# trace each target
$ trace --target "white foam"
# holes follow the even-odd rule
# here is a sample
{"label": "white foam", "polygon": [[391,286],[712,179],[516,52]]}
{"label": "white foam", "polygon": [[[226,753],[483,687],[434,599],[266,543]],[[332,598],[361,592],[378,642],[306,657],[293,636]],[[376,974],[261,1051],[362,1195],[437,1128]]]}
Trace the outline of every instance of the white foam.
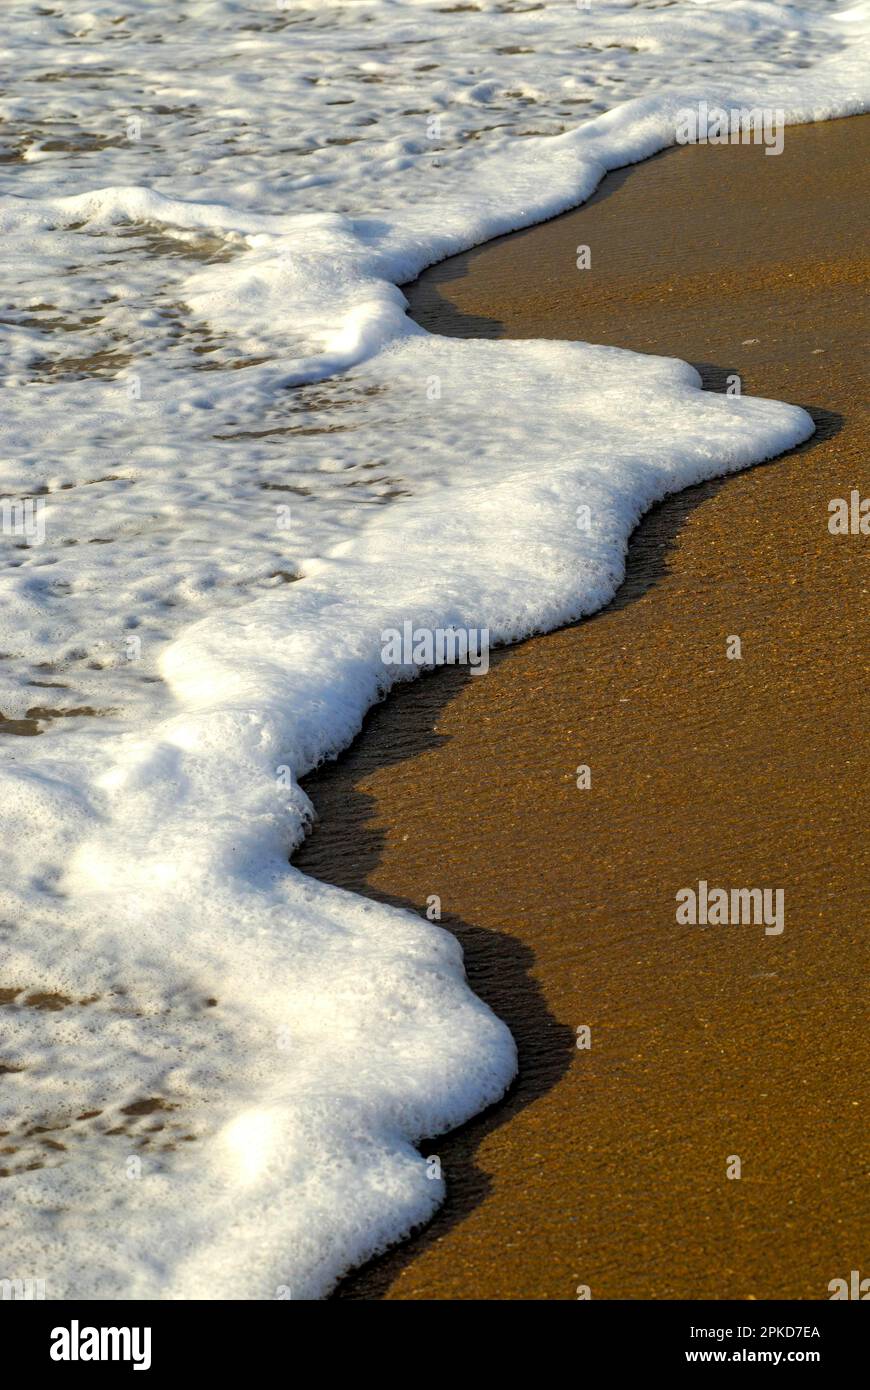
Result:
{"label": "white foam", "polygon": [[[1,1276],[45,1276],[50,1297],[228,1297],[323,1296],[343,1271],[425,1220],[444,1193],[413,1146],[497,1099],[514,1073],[509,1033],[467,989],[457,943],[437,925],[307,880],[286,862],[311,813],[296,779],[354,738],[366,709],[400,676],[381,662],[381,632],[408,619],[423,627],[487,627],[499,642],[556,626],[604,604],[621,581],[627,537],[644,510],[668,492],[774,455],[811,433],[809,417],[791,405],[705,394],[687,365],[578,343],[463,342],[428,336],[406,320],[399,285],[439,258],[582,201],[607,169],[645,157],[673,140],[676,112],[690,101],[782,107],[793,122],[866,109],[866,9],[755,3],[508,10],[491,2],[453,16],[425,3],[274,7],[220,3],[176,5],[170,18],[132,0],[119,30],[112,6],[71,4],[40,17],[13,6],[8,29],[15,85],[0,109],[21,162],[4,168],[0,229],[16,263],[7,288],[3,491],[20,497],[43,489],[45,544],[11,549],[0,616],[0,707],[7,718],[39,721],[40,736],[5,739],[0,811],[8,854],[0,899],[5,956],[0,984],[23,992],[4,1009],[2,1118],[15,1176],[3,1185]],[[21,1002],[40,992],[91,1001],[48,1011]],[[42,718],[43,707],[100,710],[99,717]],[[170,1109],[133,1117],[124,1108],[158,1096]],[[48,1150],[33,1125],[64,1125]],[[426,135],[431,113],[445,115],[439,137]],[[141,139],[123,135],[137,109]]]}

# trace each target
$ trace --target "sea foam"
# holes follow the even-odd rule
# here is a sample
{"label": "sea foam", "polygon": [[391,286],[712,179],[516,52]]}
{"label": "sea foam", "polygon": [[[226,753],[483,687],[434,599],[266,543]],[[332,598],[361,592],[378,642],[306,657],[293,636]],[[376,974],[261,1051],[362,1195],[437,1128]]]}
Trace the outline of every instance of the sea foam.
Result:
{"label": "sea foam", "polygon": [[621,583],[627,539],[645,509],[669,492],[774,456],[812,433],[810,417],[792,405],[705,393],[688,365],[575,342],[466,342],[430,336],[409,322],[400,286],[434,261],[583,201],[605,173],[673,143],[678,112],[690,102],[781,108],[795,122],[867,109],[867,8],[757,3],[511,7],[492,3],[452,16],[435,4],[178,4],[167,14],[130,0],[122,20],[110,4],[7,8],[11,90],[0,103],[5,146],[0,223],[13,268],[4,289],[3,493],[41,502],[42,543],[7,534],[0,620],[0,709],[23,736],[5,738],[0,793],[5,872],[0,890],[2,1126],[10,1150],[0,1220],[1,1276],[44,1276],[49,1297],[318,1298],[348,1269],[427,1219],[445,1193],[414,1144],[461,1122],[502,1094],[516,1070],[511,1035],[467,987],[457,942],[433,923],[308,880],[287,863],[313,815],[298,778],[352,741],[369,706],[416,669],[383,664],[381,633],[402,627],[487,629],[501,643],[592,613]]}

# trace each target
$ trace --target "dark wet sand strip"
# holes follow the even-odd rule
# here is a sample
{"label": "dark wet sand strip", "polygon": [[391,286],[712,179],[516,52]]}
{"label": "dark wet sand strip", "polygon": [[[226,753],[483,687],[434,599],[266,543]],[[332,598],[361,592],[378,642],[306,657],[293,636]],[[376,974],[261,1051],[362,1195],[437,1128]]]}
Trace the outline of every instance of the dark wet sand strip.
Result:
{"label": "dark wet sand strip", "polygon": [[[445,925],[463,941],[470,984],[510,1026],[520,1046],[520,1079],[504,1103],[429,1148],[441,1156],[450,1191],[444,1209],[423,1232],[345,1281],[340,1297],[573,1299],[581,1282],[597,1297],[827,1298],[829,1280],[866,1267],[866,1099],[867,537],[829,534],[828,501],[870,488],[864,357],[868,117],[788,130],[782,157],[740,147],[678,149],[608,179],[585,208],[436,267],[409,291],[414,315],[431,330],[463,336],[582,338],[702,363],[711,386],[738,372],[746,392],[796,402],[814,411],[819,433],[804,448],[768,465],[682,493],[654,510],[633,536],[628,577],[613,604],[590,620],[499,654],[486,680],[445,669],[389,697],[347,756],[306,783],[323,820],[295,860],[308,874],[423,912],[428,894],[442,896]],[[785,888],[785,932],[767,937],[761,927],[677,927],[674,892],[703,879],[719,885]],[[592,271],[575,270],[577,245],[591,246]],[[591,764],[592,790],[578,791],[573,770]],[[728,635],[742,637],[743,660],[725,660]],[[592,1050],[576,1050],[575,1029],[591,1026]],[[742,1179],[726,1180],[728,1156],[742,1158]]]}

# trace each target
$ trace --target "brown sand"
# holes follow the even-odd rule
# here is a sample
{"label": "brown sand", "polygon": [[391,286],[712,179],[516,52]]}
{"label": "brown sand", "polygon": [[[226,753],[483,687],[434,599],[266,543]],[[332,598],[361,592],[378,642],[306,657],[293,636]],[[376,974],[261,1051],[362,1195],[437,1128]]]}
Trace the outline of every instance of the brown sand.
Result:
{"label": "brown sand", "polygon": [[[866,556],[870,538],[828,534],[828,501],[869,487],[858,287],[866,272],[862,199],[870,117],[788,130],[781,158],[754,148],[682,148],[608,178],[587,207],[434,268],[409,292],[415,316],[437,332],[600,341],[703,363],[711,385],[737,371],[747,391],[812,407],[819,429],[813,442],[770,465],[680,494],[652,512],[633,537],[628,578],[613,604],[591,620],[500,653],[485,680],[446,670],[398,692],[373,714],[351,753],[307,782],[323,820],[295,860],[307,873],[421,912],[430,893],[442,895],[445,925],[463,941],[470,984],[510,1026],[520,1047],[520,1078],[505,1102],[455,1134],[434,1140],[450,1189],[444,1209],[425,1231],[344,1282],[341,1297],[573,1299],[581,1282],[598,1298],[827,1298],[829,1280],[866,1266],[866,1153],[860,1108],[867,1095],[863,1003],[866,974]],[[703,879],[719,885],[784,887],[785,933],[768,937],[760,926],[677,927],[674,892]],[[593,270],[575,270],[577,244],[591,245]],[[727,635],[741,635],[743,660],[725,660]],[[576,789],[577,764],[592,765],[592,790]],[[592,1050],[576,1050],[573,1033],[590,1024]],[[742,1158],[742,1179],[725,1179],[729,1155]]]}

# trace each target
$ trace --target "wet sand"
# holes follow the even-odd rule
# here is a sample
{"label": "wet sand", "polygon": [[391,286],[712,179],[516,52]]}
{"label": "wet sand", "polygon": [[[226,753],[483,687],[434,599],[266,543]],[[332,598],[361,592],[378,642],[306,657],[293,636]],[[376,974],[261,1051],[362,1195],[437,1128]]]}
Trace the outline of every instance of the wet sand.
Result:
{"label": "wet sand", "polygon": [[[375,711],[349,754],[306,781],[322,820],[295,861],[311,875],[422,912],[429,894],[442,896],[445,925],[463,942],[470,985],[510,1026],[520,1046],[520,1077],[503,1104],[426,1148],[440,1155],[450,1191],[444,1209],[424,1231],[345,1281],[339,1297],[573,1299],[581,1283],[597,1298],[827,1298],[829,1280],[866,1267],[866,1101],[867,537],[829,534],[828,501],[870,491],[861,285],[869,268],[862,242],[870,117],[790,129],[779,159],[752,147],[682,148],[609,177],[586,207],[433,268],[408,292],[415,317],[433,331],[469,336],[576,338],[680,357],[698,364],[714,390],[738,372],[745,392],[804,404],[818,421],[814,440],[780,460],[672,497],[647,517],[632,539],[627,579],[612,605],[590,620],[499,653],[485,680],[445,669],[397,692]],[[761,926],[678,927],[674,893],[705,878],[712,885],[784,888],[785,931],[768,937]],[[726,637],[742,637],[742,660],[726,660]],[[592,270],[574,268],[579,244],[591,246]],[[591,790],[574,785],[579,763],[592,766]],[[577,1026],[591,1027],[591,1049],[574,1046]],[[725,1165],[740,1156],[743,1176],[729,1181]]]}

